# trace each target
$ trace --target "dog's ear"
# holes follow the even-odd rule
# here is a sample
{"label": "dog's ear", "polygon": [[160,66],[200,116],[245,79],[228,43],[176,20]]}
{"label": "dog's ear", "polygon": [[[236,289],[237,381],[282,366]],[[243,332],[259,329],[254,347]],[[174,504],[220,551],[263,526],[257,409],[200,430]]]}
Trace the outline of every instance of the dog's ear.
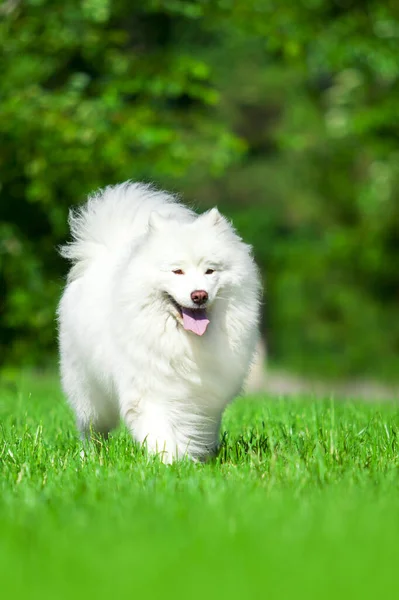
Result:
{"label": "dog's ear", "polygon": [[222,226],[223,229],[229,229],[230,225],[229,221],[222,215],[216,207],[215,207],[202,214],[200,218],[203,222],[207,222],[210,226]]}
{"label": "dog's ear", "polygon": [[150,231],[159,231],[165,228],[168,222],[168,220],[166,217],[155,211],[154,211],[150,214],[148,226]]}

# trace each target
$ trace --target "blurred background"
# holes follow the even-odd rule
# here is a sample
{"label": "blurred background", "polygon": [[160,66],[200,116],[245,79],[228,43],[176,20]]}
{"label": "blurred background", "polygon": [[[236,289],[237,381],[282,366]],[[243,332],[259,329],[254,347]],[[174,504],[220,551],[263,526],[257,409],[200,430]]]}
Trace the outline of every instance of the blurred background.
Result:
{"label": "blurred background", "polygon": [[392,383],[399,378],[399,4],[395,0],[196,0],[4,0],[0,6],[0,368],[43,367],[56,362],[56,308],[67,267],[55,248],[67,238],[67,207],[79,203],[95,188],[128,179],[148,181],[183,195],[185,201],[201,210],[216,205],[230,218],[245,240],[251,243],[265,279],[266,294],[262,326],[270,364],[301,376],[343,380],[361,377]]}

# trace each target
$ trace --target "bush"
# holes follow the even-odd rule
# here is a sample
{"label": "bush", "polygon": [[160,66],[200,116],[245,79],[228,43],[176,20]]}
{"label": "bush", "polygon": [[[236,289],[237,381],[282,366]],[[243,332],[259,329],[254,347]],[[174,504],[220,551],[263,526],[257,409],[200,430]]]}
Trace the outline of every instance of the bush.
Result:
{"label": "bush", "polygon": [[1,58],[0,125],[1,204],[0,209],[0,363],[45,363],[55,347],[55,309],[66,267],[56,253],[56,246],[65,240],[67,209],[95,188],[126,179],[147,180],[180,192],[202,208],[216,204],[232,218],[243,236],[251,242],[268,285],[264,324],[272,359],[296,369],[338,375],[369,373],[386,376],[398,372],[399,322],[398,148],[397,105],[399,98],[399,11],[396,5],[371,1],[342,4],[331,0],[302,3],[260,1],[202,2],[152,0],[146,3],[98,0],[74,1],[31,0],[24,3],[6,2],[1,9],[0,36],[4,51]]}

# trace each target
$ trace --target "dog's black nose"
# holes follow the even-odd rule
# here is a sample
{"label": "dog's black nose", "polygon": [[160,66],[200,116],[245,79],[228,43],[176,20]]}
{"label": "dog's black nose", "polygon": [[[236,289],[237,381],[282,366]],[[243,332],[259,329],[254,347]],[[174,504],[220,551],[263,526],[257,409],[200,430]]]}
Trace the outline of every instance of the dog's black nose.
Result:
{"label": "dog's black nose", "polygon": [[208,293],[204,290],[196,290],[191,293],[191,297],[192,301],[196,304],[201,305],[207,302],[208,298]]}

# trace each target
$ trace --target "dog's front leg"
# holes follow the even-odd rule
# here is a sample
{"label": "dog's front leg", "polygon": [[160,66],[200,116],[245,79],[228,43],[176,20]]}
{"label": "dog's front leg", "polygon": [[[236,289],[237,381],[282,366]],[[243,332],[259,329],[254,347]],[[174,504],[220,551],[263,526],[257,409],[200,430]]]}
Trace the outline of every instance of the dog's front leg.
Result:
{"label": "dog's front leg", "polygon": [[175,460],[183,457],[185,453],[181,451],[175,433],[174,428],[168,417],[167,411],[163,405],[148,398],[142,398],[138,400],[129,399],[125,398],[121,403],[121,415],[129,430],[134,440],[144,445],[149,453],[158,455],[164,463],[168,464]]}

